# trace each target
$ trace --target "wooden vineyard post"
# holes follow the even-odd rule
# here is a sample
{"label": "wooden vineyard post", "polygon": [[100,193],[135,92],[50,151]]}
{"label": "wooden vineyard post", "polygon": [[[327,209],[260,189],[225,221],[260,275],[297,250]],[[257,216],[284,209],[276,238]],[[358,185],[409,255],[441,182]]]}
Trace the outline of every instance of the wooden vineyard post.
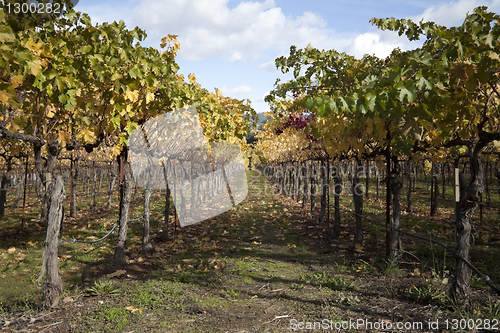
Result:
{"label": "wooden vineyard post", "polygon": [[360,184],[359,169],[363,168],[362,167],[362,160],[356,160],[356,164],[354,165],[352,177],[352,185],[351,192],[352,190],[354,209],[356,214],[355,217],[355,229],[354,242],[357,243],[362,244],[363,240],[362,222],[363,204],[363,193]]}
{"label": "wooden vineyard post", "polygon": [[[499,170],[495,173],[495,177],[497,177],[498,181],[498,193],[500,197],[500,170]],[[499,226],[500,224],[500,204],[498,208],[499,220]]]}
{"label": "wooden vineyard post", "polygon": [[112,162],[110,162],[110,164],[108,174],[108,196],[107,207],[109,208],[111,205],[113,190],[116,179],[117,176]]}
{"label": "wooden vineyard post", "polygon": [[73,168],[74,160],[72,154],[70,162],[70,207],[70,215],[71,217],[75,217],[76,213],[75,202],[71,199],[73,199],[74,189],[74,185]]}
{"label": "wooden vineyard post", "polygon": [[[391,223],[391,214],[390,210],[391,206],[390,203],[391,197],[391,193],[389,183],[389,178],[391,173],[390,158],[390,153],[389,146],[386,153],[386,164],[387,169],[386,180],[386,232],[386,259],[389,259],[390,253],[390,240],[391,228],[390,230],[389,226]],[[390,138],[389,134],[388,135]]]}
{"label": "wooden vineyard post", "polygon": [[96,206],[96,174],[95,165],[95,161],[92,161],[92,201],[91,210],[95,210]]}
{"label": "wooden vineyard post", "polygon": [[25,210],[26,200],[26,196],[28,177],[28,157],[26,154],[25,171],[24,185],[23,194],[23,204],[22,217],[22,221],[21,226],[23,230],[24,228],[24,224]]}
{"label": "wooden vineyard post", "polygon": [[303,181],[303,187],[302,192],[303,190],[302,197],[303,197],[302,202],[302,208],[305,208],[306,206],[307,201],[308,197],[308,191],[309,171],[309,167],[307,161],[303,161],[305,162],[302,162],[302,167],[305,167],[305,171],[304,173],[302,183]]}
{"label": "wooden vineyard post", "polygon": [[128,212],[130,205],[132,189],[132,182],[130,173],[124,170],[126,165],[127,157],[127,147],[124,147],[123,150],[118,157],[119,165],[119,176],[120,196],[119,219],[119,227],[118,238],[113,261],[115,266],[122,266],[126,264],[125,249],[128,225],[127,227]]}
{"label": "wooden vineyard post", "polygon": [[365,190],[365,194],[367,200],[369,197],[369,189],[370,171],[370,163],[368,159],[367,158],[366,165],[366,169],[364,173],[365,175],[365,183],[366,181]]}
{"label": "wooden vineyard post", "polygon": [[315,165],[313,160],[311,160],[310,163],[311,170],[310,177],[310,211],[314,213],[315,205],[315,195],[317,190],[318,189],[313,187],[317,185],[316,176],[316,172]]}
{"label": "wooden vineyard post", "polygon": [[334,215],[333,229],[333,233],[337,238],[340,234],[340,231],[341,227],[340,222],[341,218],[340,211],[340,195],[342,192],[342,182],[340,170],[340,166],[337,164],[336,166],[332,166],[335,168],[334,185],[334,204],[335,208]]}
{"label": "wooden vineyard post", "polygon": [[63,201],[65,196],[64,183],[61,176],[59,174],[53,181],[50,186],[49,210],[48,219],[48,223],[44,245],[42,269],[39,277],[37,281],[38,283],[43,277],[46,270],[47,274],[46,279],[43,285],[42,307],[48,308],[57,306],[63,291],[63,285],[61,277],[59,273],[58,256],[58,250],[59,242],[58,240],[61,222],[63,215]]}
{"label": "wooden vineyard post", "polygon": [[330,227],[330,196],[331,188],[330,169],[330,159],[327,159],[327,185],[328,183],[327,192],[327,223],[329,229]]}
{"label": "wooden vineyard post", "polygon": [[327,200],[327,180],[326,169],[324,161],[324,159],[322,159],[319,166],[320,170],[319,174],[321,178],[319,182],[320,182],[321,187],[320,198],[320,210],[319,221],[320,223],[324,221],[325,216],[326,212]]}
{"label": "wooden vineyard post", "polygon": [[458,160],[457,162],[454,169],[454,218],[455,224],[454,222],[455,230],[455,235],[457,234],[456,231],[456,227],[458,219],[458,206],[460,199],[460,186],[459,173]]}
{"label": "wooden vineyard post", "polygon": [[170,189],[168,185],[166,167],[165,168],[165,164],[162,160],[162,164],[163,170],[166,189],[165,200],[164,224],[164,225],[162,237],[164,242],[168,241],[169,236],[168,233],[169,220],[170,202],[170,197],[171,193]]}
{"label": "wooden vineyard post", "polygon": [[435,215],[434,198],[435,194],[434,189],[434,170],[435,166],[433,161],[432,163],[431,174],[431,189],[430,187],[431,196],[430,201],[431,199],[430,206],[430,216],[434,216]]}
{"label": "wooden vineyard post", "polygon": [[153,248],[150,239],[150,199],[152,195],[152,190],[149,189],[149,183],[147,188],[145,188],[143,192],[144,196],[144,203],[143,226],[142,250],[142,254],[149,254],[153,252]]}

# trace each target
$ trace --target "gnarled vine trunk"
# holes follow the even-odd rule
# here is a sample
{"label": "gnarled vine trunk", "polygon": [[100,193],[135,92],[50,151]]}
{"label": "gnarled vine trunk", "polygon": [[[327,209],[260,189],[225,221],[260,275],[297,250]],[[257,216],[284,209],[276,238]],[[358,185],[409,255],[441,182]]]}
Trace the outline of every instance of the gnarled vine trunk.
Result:
{"label": "gnarled vine trunk", "polygon": [[[353,171],[352,180],[352,189],[354,209],[356,214],[355,218],[356,224],[354,239],[355,243],[359,243],[362,244],[363,238],[362,223],[363,203],[363,192],[360,181],[359,173],[357,168]],[[358,166],[362,168],[361,161],[358,161]]]}
{"label": "gnarled vine trunk", "polygon": [[[393,212],[392,216],[391,223],[392,228],[398,229],[400,228],[401,208],[401,190],[403,186],[402,182],[398,178],[398,171],[399,169],[396,163],[396,166],[391,174],[389,180],[389,184],[391,192]],[[391,229],[389,243],[389,260],[393,262],[397,260],[400,256],[402,247],[401,242],[400,233],[393,229]]]}
{"label": "gnarled vine trunk", "polygon": [[42,268],[38,282],[43,278],[45,271],[47,272],[46,279],[43,285],[42,307],[48,308],[57,306],[63,291],[63,285],[61,277],[59,273],[58,256],[58,251],[59,243],[58,239],[63,217],[63,201],[65,196],[64,185],[62,178],[59,174],[48,187],[49,194],[49,202],[48,223],[44,245]]}
{"label": "gnarled vine trunk", "polygon": [[115,250],[113,262],[115,266],[122,266],[126,264],[126,259],[125,252],[127,233],[128,227],[127,223],[132,191],[132,180],[130,172],[130,168],[128,168],[127,157],[127,148],[126,146],[118,157],[119,162],[120,184],[120,198],[119,221],[119,229],[116,249]]}

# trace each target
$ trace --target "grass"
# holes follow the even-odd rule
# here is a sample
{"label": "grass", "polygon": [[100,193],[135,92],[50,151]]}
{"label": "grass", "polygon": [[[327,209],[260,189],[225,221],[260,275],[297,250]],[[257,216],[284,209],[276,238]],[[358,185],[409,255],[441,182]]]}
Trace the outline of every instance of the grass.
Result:
{"label": "grass", "polygon": [[90,287],[86,290],[89,295],[94,296],[115,295],[120,293],[121,291],[120,289],[115,287],[115,283],[116,282],[112,281],[99,280],[94,282],[94,286]]}
{"label": "grass", "polygon": [[102,305],[92,314],[88,315],[87,319],[103,324],[103,332],[115,332],[123,329],[130,325],[131,320],[133,316],[138,316],[133,314],[124,307],[115,307],[111,305]]}
{"label": "grass", "polygon": [[351,291],[355,289],[355,285],[351,282],[347,281],[346,279],[342,277],[332,276],[325,272],[319,273],[311,273],[303,275],[298,279],[304,283],[316,285],[320,287],[325,287],[335,291],[346,290]]}
{"label": "grass", "polygon": [[[141,222],[129,224],[127,255],[131,262],[126,268],[128,274],[112,279],[105,277],[115,270],[110,268],[116,236],[97,244],[62,243],[60,247],[59,260],[66,294],[88,306],[79,318],[69,315],[78,325],[100,331],[168,331],[177,332],[230,331],[236,324],[241,330],[256,326],[258,331],[287,332],[286,320],[272,320],[284,314],[293,313],[304,318],[333,318],[339,321],[362,314],[369,316],[376,310],[379,317],[394,307],[402,309],[409,304],[438,307],[444,312],[451,307],[440,283],[445,278],[452,278],[455,260],[443,250],[429,244],[403,237],[405,258],[398,266],[385,262],[385,229],[364,221],[365,238],[364,251],[356,252],[351,238],[353,219],[343,212],[341,238],[328,240],[327,226],[317,224],[316,214],[301,210],[292,200],[262,192],[257,197],[255,188],[250,187],[248,198],[235,208],[212,219],[183,229],[169,230],[172,239],[164,243],[159,236],[163,224],[161,220],[152,218],[151,225],[155,254],[146,257],[140,253],[142,229]],[[20,310],[36,313],[42,290],[34,282],[40,270],[44,230],[31,221],[24,233],[12,219],[18,211],[8,209],[2,229],[11,233],[12,237],[2,237],[0,243],[0,316],[11,315]],[[89,197],[79,198],[81,207],[76,218],[66,220],[64,238],[98,239],[115,224],[118,209],[117,205],[104,209],[108,196],[100,195],[96,211],[87,210]],[[419,185],[414,196],[415,213],[403,215],[402,228],[446,240],[451,236],[451,207],[444,200],[436,217],[430,218],[425,211],[428,199],[425,187]],[[500,249],[486,234],[495,228],[495,214],[484,215],[483,225],[476,226],[476,242],[471,252],[474,263],[494,281],[500,281],[496,263]],[[489,303],[477,297],[469,316],[487,315],[498,316],[500,303],[492,297]],[[384,222],[384,202],[375,200],[372,192],[371,199],[365,201],[365,214]],[[130,210],[130,219],[142,215],[141,194],[139,190]],[[161,211],[164,195],[155,191],[152,200],[153,212]],[[487,289],[475,277],[470,281],[475,291],[487,296]],[[352,198],[345,196],[341,198],[342,207],[350,208]],[[36,220],[37,212],[35,207],[24,214]],[[457,309],[452,309],[449,316],[466,316]],[[256,173],[248,173],[249,177],[257,177]]]}

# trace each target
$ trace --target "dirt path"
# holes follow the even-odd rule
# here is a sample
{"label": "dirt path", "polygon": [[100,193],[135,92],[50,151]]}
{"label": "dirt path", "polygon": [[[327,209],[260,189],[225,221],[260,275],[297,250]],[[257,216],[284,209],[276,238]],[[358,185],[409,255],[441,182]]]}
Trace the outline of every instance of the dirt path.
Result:
{"label": "dirt path", "polygon": [[[356,249],[350,238],[350,226],[343,225],[343,236],[338,239],[330,239],[327,225],[318,225],[316,217],[291,199],[274,195],[266,191],[265,180],[253,171],[249,195],[239,206],[213,219],[176,231],[170,242],[162,243],[159,229],[153,240],[155,253],[149,257],[140,255],[140,242],[130,240],[127,254],[129,263],[121,272],[110,269],[111,254],[105,255],[102,261],[86,264],[80,271],[66,274],[66,280],[71,279],[71,274],[82,274],[82,281],[67,289],[60,307],[49,311],[4,312],[1,316],[0,325],[1,331],[24,332],[280,332],[321,330],[339,332],[377,331],[382,332],[452,332],[453,319],[462,319],[459,314],[447,312],[443,292],[446,288],[442,280],[413,268],[402,269],[384,265],[381,237],[370,230],[363,250]],[[485,297],[489,291],[477,287],[474,291],[475,297]],[[486,320],[494,312],[477,314]]]}

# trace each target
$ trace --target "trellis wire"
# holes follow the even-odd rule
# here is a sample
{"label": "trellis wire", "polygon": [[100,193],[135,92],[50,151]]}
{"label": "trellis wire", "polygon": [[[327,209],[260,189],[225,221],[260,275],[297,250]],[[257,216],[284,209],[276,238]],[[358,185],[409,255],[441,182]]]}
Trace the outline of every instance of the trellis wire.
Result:
{"label": "trellis wire", "polygon": [[411,233],[385,224],[375,220],[354,212],[350,210],[339,207],[335,207],[341,210],[347,212],[365,219],[385,228],[389,228],[396,231],[409,236],[422,240],[431,242],[445,249],[451,253],[457,258],[461,260],[477,275],[495,292],[500,296],[500,289],[495,286],[489,277],[483,274],[465,258],[447,246],[442,243],[431,238],[428,238],[421,235]]}
{"label": "trellis wire", "polygon": [[[62,239],[58,242],[60,243],[75,243],[92,244],[100,242],[104,240],[110,236],[118,225],[118,223],[115,223],[115,224],[111,230],[103,237],[97,240],[91,241],[86,241],[75,239]],[[144,218],[144,215],[135,219],[127,221],[127,224],[130,223],[140,220]],[[150,217],[152,217],[159,214],[163,214],[165,211],[164,209],[163,211],[155,213],[150,215]]]}

